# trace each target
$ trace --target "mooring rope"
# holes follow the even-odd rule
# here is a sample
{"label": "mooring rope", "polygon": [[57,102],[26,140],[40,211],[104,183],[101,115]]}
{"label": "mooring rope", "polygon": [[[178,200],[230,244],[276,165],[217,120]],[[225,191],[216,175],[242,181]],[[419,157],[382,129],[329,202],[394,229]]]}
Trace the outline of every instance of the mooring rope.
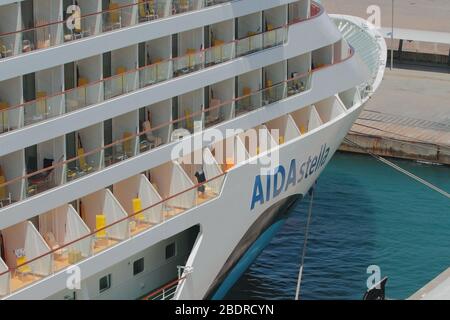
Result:
{"label": "mooring rope", "polygon": [[297,284],[295,298],[295,300],[299,300],[300,294],[301,284],[304,265],[304,261],[305,259],[307,246],[309,231],[312,213],[313,201],[315,184],[311,189],[309,194],[310,196],[310,201],[309,206],[307,224],[306,222],[304,241],[299,270]]}

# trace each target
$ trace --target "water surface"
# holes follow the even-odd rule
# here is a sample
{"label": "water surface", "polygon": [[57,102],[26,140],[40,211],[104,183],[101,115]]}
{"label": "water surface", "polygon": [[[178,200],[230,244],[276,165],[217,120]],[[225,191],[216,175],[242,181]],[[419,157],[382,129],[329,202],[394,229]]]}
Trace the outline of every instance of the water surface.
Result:
{"label": "water surface", "polygon": [[[338,153],[334,157],[319,180],[314,199],[314,205],[303,278],[301,295],[303,299],[361,299],[366,289],[367,269],[368,265],[379,265],[383,276],[388,276],[387,295],[394,299],[405,299],[450,266],[450,201],[444,197],[372,158],[364,155]],[[290,299],[294,297],[309,199],[305,198],[270,244],[228,294],[228,299]],[[395,163],[449,192],[450,188],[450,168],[445,166],[426,165],[407,161],[395,161]]]}

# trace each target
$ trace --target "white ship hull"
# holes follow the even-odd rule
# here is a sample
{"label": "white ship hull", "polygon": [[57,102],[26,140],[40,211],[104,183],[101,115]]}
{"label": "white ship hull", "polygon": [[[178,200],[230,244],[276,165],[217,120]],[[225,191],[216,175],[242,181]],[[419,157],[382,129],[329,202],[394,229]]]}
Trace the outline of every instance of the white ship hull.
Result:
{"label": "white ship hull", "polygon": [[[164,233],[177,235],[153,246],[115,265],[103,270],[102,275],[122,270],[123,277],[115,277],[115,285],[105,294],[98,294],[98,276],[94,276],[83,281],[80,291],[65,290],[48,298],[55,299],[71,298],[75,295],[76,299],[136,299],[144,296],[151,288],[155,288],[155,283],[169,283],[173,278],[173,271],[178,265],[189,266],[192,272],[185,275],[185,279],[171,289],[177,293],[169,298],[178,299],[221,299],[268,243],[283,224],[291,208],[306,195],[325,168],[364,106],[358,105],[314,131],[289,142],[279,148],[280,166],[285,168],[285,183],[281,186],[281,174],[277,183],[281,190],[279,196],[273,197],[273,175],[270,184],[270,196],[267,195],[267,176],[261,176],[264,201],[255,199],[255,178],[260,175],[261,165],[243,163],[227,173],[223,189],[219,197],[167,222]],[[173,240],[186,244],[184,250],[189,251],[168,263],[139,277],[129,276],[130,262],[141,256],[152,257]],[[295,171],[295,182],[288,183],[289,170]],[[316,167],[309,172],[314,157],[318,158]],[[312,160],[307,173],[308,159]],[[157,295],[162,298],[162,293]]]}

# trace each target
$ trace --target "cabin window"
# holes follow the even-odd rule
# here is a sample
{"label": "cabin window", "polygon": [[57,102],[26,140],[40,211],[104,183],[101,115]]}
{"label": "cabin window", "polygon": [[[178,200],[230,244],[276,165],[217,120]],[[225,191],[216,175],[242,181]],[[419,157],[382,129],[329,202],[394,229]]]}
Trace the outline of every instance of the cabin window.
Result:
{"label": "cabin window", "polygon": [[144,258],[137,259],[139,260],[134,261],[133,266],[133,275],[136,275],[144,271]]}
{"label": "cabin window", "polygon": [[166,260],[167,260],[175,256],[176,250],[176,248],[175,243],[170,243],[172,244],[167,245],[165,250],[165,254]]}
{"label": "cabin window", "polygon": [[109,274],[105,276],[101,278],[100,277],[99,284],[99,292],[101,293],[107,290],[111,287],[111,274]]}

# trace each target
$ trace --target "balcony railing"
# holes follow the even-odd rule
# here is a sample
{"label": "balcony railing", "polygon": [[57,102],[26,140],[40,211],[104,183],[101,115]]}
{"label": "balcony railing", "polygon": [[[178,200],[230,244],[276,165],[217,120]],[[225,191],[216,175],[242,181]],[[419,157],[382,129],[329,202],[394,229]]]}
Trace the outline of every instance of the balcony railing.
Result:
{"label": "balcony railing", "polygon": [[141,300],[171,300],[175,297],[176,291],[179,285],[187,278],[183,277],[182,277],[177,279],[170,282],[159,289],[156,290],[145,297]]}
{"label": "balcony railing", "polygon": [[0,59],[3,58],[27,53],[33,51],[52,47],[63,43],[77,40],[150,21],[164,18],[187,12],[194,11],[207,7],[231,1],[217,0],[142,0],[137,3],[122,5],[111,3],[108,9],[101,11],[78,16],[70,16],[65,20],[49,22],[41,21],[36,21],[36,26],[31,28],[10,32],[0,34]]}
{"label": "balcony railing", "polygon": [[[305,20],[294,19],[290,24],[268,31],[264,32],[181,56],[165,60],[103,79],[61,92],[46,96],[27,102],[0,110],[1,129],[0,133],[7,132],[66,114],[139,89],[146,87],[203,69],[243,56],[283,44],[287,41],[287,37],[289,25],[301,22]],[[309,19],[316,17],[322,13],[321,6],[313,3],[311,7],[316,9]],[[24,112],[23,123],[21,123],[19,114],[12,118],[13,113],[19,113]]]}
{"label": "balcony railing", "polygon": [[[199,205],[217,198],[224,183],[226,173],[222,173],[204,182],[189,188],[128,216],[128,217],[120,219],[104,227],[95,230],[77,239],[71,241],[37,257],[33,257],[24,263],[20,263],[14,268],[10,268],[6,271],[0,273],[0,291],[7,291],[6,294],[12,293],[72,265],[80,262],[113,246],[167,221]],[[173,205],[180,199],[182,201],[187,193],[196,193],[200,186],[204,186],[209,190],[201,198],[198,194],[195,198],[195,203],[190,208],[182,208]],[[159,223],[151,222],[144,220],[145,214],[153,210],[152,216],[155,211],[160,212]],[[33,273],[35,265],[46,265],[50,264],[46,270],[51,270],[46,274],[37,274]],[[165,299],[173,296],[174,292],[169,288],[164,288],[161,292]],[[120,230],[128,230],[125,237],[119,238],[111,236],[117,233],[118,228]],[[211,190],[208,185],[213,183],[218,186],[218,193]],[[27,280],[23,280],[23,270],[27,270]],[[8,283],[14,281],[15,286],[9,286]],[[56,254],[58,257],[58,263],[53,259]],[[79,248],[88,248],[86,251]],[[131,231],[133,225],[135,230]]]}
{"label": "balcony railing", "polygon": [[178,127],[187,127],[186,123],[201,120],[203,128],[209,128],[228,120],[225,116],[229,110],[234,110],[234,118],[306,91],[311,88],[311,77],[314,72],[342,62],[354,55],[352,49],[349,56],[341,60],[328,65],[322,65],[311,71],[274,85],[204,109],[165,123],[159,124],[151,128],[115,141],[108,145],[85,152],[65,161],[59,161],[48,167],[8,181],[0,185],[5,188],[25,184],[26,193],[22,196],[26,199],[61,185],[60,180],[64,184],[101,170],[109,166],[129,159],[140,154],[150,151],[163,145],[157,142],[158,138],[157,131],[165,128]]}

